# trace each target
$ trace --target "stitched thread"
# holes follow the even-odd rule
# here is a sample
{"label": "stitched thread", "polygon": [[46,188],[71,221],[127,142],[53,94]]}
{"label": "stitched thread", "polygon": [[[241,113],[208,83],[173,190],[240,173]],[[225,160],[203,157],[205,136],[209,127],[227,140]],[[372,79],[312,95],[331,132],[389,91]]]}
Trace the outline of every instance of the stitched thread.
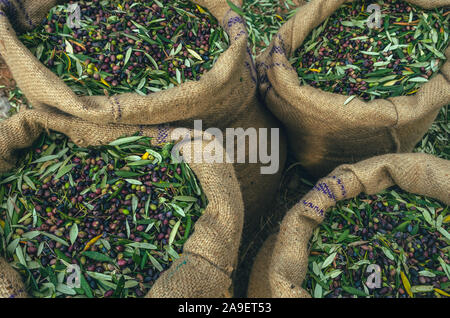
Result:
{"label": "stitched thread", "polygon": [[[0,4],[1,3],[5,5],[5,9],[6,13],[8,13],[14,21],[17,17],[17,11],[15,7],[13,6],[9,0],[0,0]],[[8,15],[1,11],[0,11],[4,17]]]}
{"label": "stitched thread", "polygon": [[321,216],[325,215],[324,214],[324,213],[323,209],[321,209],[316,205],[309,201],[305,200],[303,200],[302,203],[306,206],[313,209]]}
{"label": "stitched thread", "polygon": [[167,126],[161,125],[158,126],[157,144],[158,145],[160,145],[167,142],[167,139],[169,134],[169,130],[170,130]]}
{"label": "stitched thread", "polygon": [[18,5],[19,3],[19,7],[23,12],[24,14],[26,19],[30,26],[33,26],[32,22],[27,12],[26,11],[23,3],[22,0],[17,0]]}

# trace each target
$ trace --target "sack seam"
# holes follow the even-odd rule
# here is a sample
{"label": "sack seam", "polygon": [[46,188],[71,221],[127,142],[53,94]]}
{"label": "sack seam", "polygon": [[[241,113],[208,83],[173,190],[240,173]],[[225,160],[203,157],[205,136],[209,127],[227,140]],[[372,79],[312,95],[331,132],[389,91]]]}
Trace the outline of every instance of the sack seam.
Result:
{"label": "sack seam", "polygon": [[228,277],[231,277],[232,271],[233,273],[234,268],[235,267],[231,266],[232,269],[229,271],[225,270],[227,269],[222,269],[222,268],[211,261],[207,258],[199,254],[187,251],[183,254],[186,254],[198,257],[204,260],[214,267],[215,268],[222,272],[222,273]]}

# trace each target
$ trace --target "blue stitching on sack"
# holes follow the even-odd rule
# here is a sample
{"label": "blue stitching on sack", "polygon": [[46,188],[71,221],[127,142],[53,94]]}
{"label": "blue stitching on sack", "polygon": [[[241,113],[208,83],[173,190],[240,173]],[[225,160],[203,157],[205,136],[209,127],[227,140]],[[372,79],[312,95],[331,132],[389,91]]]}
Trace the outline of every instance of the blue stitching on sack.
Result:
{"label": "blue stitching on sack", "polygon": [[165,143],[166,143],[169,134],[169,130],[170,130],[167,126],[163,125],[159,125],[158,127],[157,144],[159,145]]}
{"label": "blue stitching on sack", "polygon": [[324,213],[323,209],[321,209],[316,205],[309,201],[305,200],[303,200],[302,203],[306,206],[313,209],[321,216],[325,215],[324,214]]}
{"label": "blue stitching on sack", "polygon": [[323,193],[335,201],[336,201],[336,198],[333,192],[331,191],[326,183],[318,183],[320,184],[316,184],[314,187],[315,190]]}
{"label": "blue stitching on sack", "polygon": [[[226,24],[225,22],[226,16],[230,13],[231,9],[229,9],[225,15],[223,19],[222,24],[227,32],[228,32],[230,28],[237,24],[241,24],[241,28],[234,38],[235,41],[239,39],[242,35],[248,36],[248,34],[247,30],[244,26],[244,19],[240,16],[235,16],[230,18]],[[256,84],[257,84],[257,74],[255,65],[252,56],[250,49],[247,44],[246,49],[251,62],[251,64],[247,62],[244,63],[245,67],[250,71],[252,81]],[[253,71],[254,70],[255,70],[256,76],[254,76]]]}
{"label": "blue stitching on sack", "polygon": [[337,179],[337,183],[340,185],[342,197],[343,196],[344,198],[347,193],[345,189],[345,188],[344,184],[343,184],[341,179],[340,179],[335,176],[331,177],[334,179]]}
{"label": "blue stitching on sack", "polygon": [[189,260],[189,256],[184,255],[184,258],[182,262],[175,267],[173,271],[168,274],[168,279],[169,279],[182,267],[180,266],[186,265],[188,260]]}
{"label": "blue stitching on sack", "polygon": [[236,24],[244,24],[244,21],[241,16],[237,16],[230,18],[225,26],[229,29]]}
{"label": "blue stitching on sack", "polygon": [[24,6],[22,0],[17,0],[18,3],[20,8],[24,13],[28,23],[29,23],[30,26],[33,26],[32,22],[27,12],[26,11]]}
{"label": "blue stitching on sack", "polygon": [[9,13],[9,15],[13,20],[17,18],[17,11],[14,6],[13,6],[9,0],[0,0],[0,4],[1,3],[5,5],[5,10],[7,14],[3,13],[5,12],[0,11],[1,12],[3,16],[8,16]]}
{"label": "blue stitching on sack", "polygon": [[18,294],[24,292],[24,290],[22,289],[17,292],[19,293],[17,294],[11,294],[8,298],[12,299],[10,298],[17,298],[15,297],[19,295]]}

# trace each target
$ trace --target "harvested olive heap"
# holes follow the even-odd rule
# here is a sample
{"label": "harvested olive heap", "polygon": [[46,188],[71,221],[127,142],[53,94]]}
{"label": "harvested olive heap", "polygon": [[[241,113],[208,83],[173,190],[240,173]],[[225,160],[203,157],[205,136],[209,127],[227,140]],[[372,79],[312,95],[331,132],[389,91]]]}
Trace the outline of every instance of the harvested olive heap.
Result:
{"label": "harvested olive heap", "polygon": [[68,22],[70,15],[68,8],[69,4],[52,8],[40,27],[20,37],[21,41],[47,66],[65,82],[75,92],[80,95],[98,95],[119,93],[136,92],[142,95],[173,87],[189,80],[198,80],[204,72],[210,69],[218,57],[228,46],[228,36],[218,24],[216,19],[202,8],[187,0],[121,1],[114,0],[108,1],[91,0],[87,1],[69,2],[78,5],[81,10],[80,28],[70,28]]}
{"label": "harvested olive heap", "polygon": [[296,13],[295,7],[299,5],[290,0],[243,0],[242,9],[233,7],[235,12],[236,12],[245,18],[248,34],[249,44],[255,56],[266,49],[270,44],[274,35],[278,33],[279,28]]}
{"label": "harvested olive heap", "polygon": [[[373,196],[363,195],[351,200],[341,201],[327,213],[324,222],[315,230],[311,243],[311,254],[309,258],[309,270],[303,285],[313,297],[391,297],[395,298],[416,297],[450,297],[450,250],[449,246],[450,236],[448,232],[450,219],[450,208],[435,200],[406,193],[395,187]],[[379,265],[381,270],[381,287],[372,289],[365,285],[367,281],[371,283],[376,281],[368,278],[374,271],[366,268],[371,264]]]}
{"label": "harvested olive heap", "polygon": [[[22,275],[30,294],[37,297],[140,297],[144,296],[162,272],[169,267],[172,261],[180,257],[183,245],[193,230],[193,224],[201,215],[208,203],[193,173],[185,163],[171,163],[171,143],[161,147],[150,147],[150,138],[138,136],[120,138],[106,146],[90,149],[79,148],[61,134],[42,135],[32,152],[27,154],[18,168],[0,177],[0,252]],[[67,267],[72,264],[80,265],[80,288],[72,287],[68,284],[70,273]]]}
{"label": "harvested olive heap", "polygon": [[[376,1],[355,1],[351,4],[344,4],[329,18],[309,35],[302,45],[295,53],[291,62],[297,71],[302,83],[327,91],[351,96],[347,102],[357,96],[367,100],[413,94],[439,70],[446,58],[444,54],[449,42],[450,24],[449,8],[426,10],[409,4],[404,1],[390,0],[378,0]],[[370,28],[367,23],[372,13],[365,10],[371,4],[380,5],[382,15],[381,28]]]}

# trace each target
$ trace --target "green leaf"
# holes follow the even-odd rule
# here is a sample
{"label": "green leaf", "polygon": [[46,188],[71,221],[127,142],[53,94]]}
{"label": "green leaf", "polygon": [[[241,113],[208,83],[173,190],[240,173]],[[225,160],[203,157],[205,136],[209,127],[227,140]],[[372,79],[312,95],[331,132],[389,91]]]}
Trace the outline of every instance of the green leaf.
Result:
{"label": "green leaf", "polygon": [[170,234],[169,239],[169,244],[170,246],[173,242],[178,231],[179,225],[180,227],[181,222],[179,219],[173,227]]}
{"label": "green leaf", "polygon": [[143,174],[129,171],[115,171],[116,176],[126,178],[131,177],[135,177],[140,176]]}
{"label": "green leaf", "polygon": [[75,242],[78,236],[79,231],[77,223],[74,223],[72,227],[71,226],[70,234],[70,238],[71,244],[72,246]]}
{"label": "green leaf", "polygon": [[117,287],[112,296],[113,297],[115,298],[120,297],[124,288],[125,283],[125,279],[123,275],[122,275],[119,280]]}
{"label": "green leaf", "polygon": [[76,62],[76,66],[78,77],[81,78],[83,74],[83,69],[81,64],[79,60],[74,61]]}
{"label": "green leaf", "polygon": [[88,298],[92,298],[94,297],[92,291],[92,290],[85,278],[84,275],[80,275],[80,279],[81,287],[84,291],[86,295]]}
{"label": "green leaf", "polygon": [[431,278],[436,277],[436,274],[433,273],[429,271],[425,270],[421,271],[419,273],[420,276],[429,277]]}
{"label": "green leaf", "polygon": [[185,217],[185,214],[183,209],[177,205],[173,203],[171,203],[167,204],[173,208],[175,213],[182,217]]}
{"label": "green leaf", "polygon": [[197,202],[197,198],[190,196],[174,196],[173,199],[177,201],[190,202]]}
{"label": "green leaf", "polygon": [[151,254],[147,252],[149,258],[154,267],[160,271],[160,272],[164,270],[163,269],[161,265]]}
{"label": "green leaf", "polygon": [[69,244],[64,240],[52,234],[44,232],[40,232],[41,234],[46,236],[53,240],[62,244],[68,247],[69,247]]}
{"label": "green leaf", "polygon": [[12,254],[13,252],[14,254],[14,252],[18,246],[20,241],[20,238],[17,238],[15,239],[9,243],[7,247],[7,251]]}
{"label": "green leaf", "polygon": [[188,51],[192,56],[201,61],[203,61],[203,60],[199,54],[193,50],[188,48],[187,49]]}
{"label": "green leaf", "polygon": [[387,257],[393,261],[395,261],[395,259],[391,252],[388,248],[385,247],[381,247],[382,250]]}
{"label": "green leaf", "polygon": [[19,246],[17,246],[16,249],[16,254],[18,258],[20,263],[24,265],[26,268],[27,266],[27,262],[26,264],[25,256],[24,256],[22,248]]}
{"label": "green leaf", "polygon": [[165,246],[165,248],[168,253],[172,258],[174,260],[178,259],[180,257],[178,253],[171,247],[173,246]]}
{"label": "green leaf", "polygon": [[42,42],[41,44],[39,44],[36,50],[36,56],[39,61],[41,57],[44,49],[44,46]]}
{"label": "green leaf", "polygon": [[314,298],[322,298],[322,290],[323,292],[322,286],[318,283],[317,282],[314,290]]}
{"label": "green leaf", "polygon": [[430,285],[416,285],[411,287],[411,292],[416,293],[421,293],[432,292],[434,290],[434,286]]}
{"label": "green leaf", "polygon": [[[58,249],[54,249],[54,251],[57,255],[59,259],[63,260],[69,264],[70,264],[71,260],[62,252]],[[66,265],[68,266],[67,263]]]}
{"label": "green leaf", "polygon": [[157,246],[154,245],[149,243],[135,242],[127,244],[127,246],[138,248],[153,250],[157,249]]}
{"label": "green leaf", "polygon": [[37,253],[38,258],[41,254],[44,248],[44,242],[41,242],[39,245],[37,252]]}
{"label": "green leaf", "polygon": [[23,178],[23,179],[27,185],[31,187],[34,190],[36,190],[36,188],[33,182],[32,181],[28,176],[24,175]]}
{"label": "green leaf", "polygon": [[139,282],[138,282],[134,280],[129,280],[125,282],[124,287],[125,288],[131,288],[135,287],[139,285]]}
{"label": "green leaf", "polygon": [[367,297],[368,295],[364,292],[360,290],[353,287],[345,286],[343,286],[342,289],[348,293],[359,296],[363,297]]}
{"label": "green leaf", "polygon": [[148,216],[149,209],[151,198],[151,196],[149,196],[145,204],[145,208],[144,206],[145,211],[145,215]]}
{"label": "green leaf", "polygon": [[131,47],[127,50],[124,62],[124,67],[127,64],[131,56],[132,52],[132,47]]}
{"label": "green leaf", "polygon": [[429,81],[429,80],[423,77],[414,77],[416,78],[412,78],[407,81],[411,82],[420,83],[425,83]]}
{"label": "green leaf", "polygon": [[141,160],[139,161],[138,161],[127,163],[127,166],[138,166],[152,164],[153,162],[154,161],[146,160]]}
{"label": "green leaf", "polygon": [[48,156],[42,157],[32,162],[31,163],[31,164],[38,163],[46,162],[52,160],[59,158],[59,156],[57,155],[50,155]]}
{"label": "green leaf", "polygon": [[441,227],[439,227],[438,230],[441,234],[447,238],[447,240],[450,240],[450,235],[448,231]]}
{"label": "green leaf", "polygon": [[112,249],[111,248],[111,246],[108,240],[104,239],[100,239],[101,245],[102,243],[104,247],[108,250]]}
{"label": "green leaf", "polygon": [[339,276],[342,272],[342,270],[336,270],[338,269],[334,270],[333,270],[326,274],[325,277],[327,279],[333,279]]}
{"label": "green leaf", "polygon": [[0,184],[8,183],[12,181],[17,179],[18,177],[17,175],[14,175],[10,176],[7,178],[1,181]]}
{"label": "green leaf", "polygon": [[314,260],[312,268],[315,275],[321,277],[319,276],[323,275],[317,263]]}
{"label": "green leaf", "polygon": [[82,254],[87,257],[100,262],[104,262],[115,263],[114,259],[113,259],[110,257],[101,253],[92,251],[86,251],[82,253]]}
{"label": "green leaf", "polygon": [[364,54],[372,56],[378,56],[381,54],[378,52],[362,51],[359,52],[362,54]]}
{"label": "green leaf", "polygon": [[117,146],[122,145],[128,143],[133,143],[143,138],[143,136],[131,136],[133,137],[128,137],[120,138],[108,144],[111,146]]}
{"label": "green leaf", "polygon": [[76,293],[74,289],[64,284],[59,284],[56,286],[56,290],[64,294],[71,295],[76,295]]}
{"label": "green leaf", "polygon": [[104,189],[106,187],[107,183],[107,174],[105,174],[102,179],[102,181],[100,187],[100,188]]}
{"label": "green leaf", "polygon": [[138,203],[138,198],[135,196],[133,196],[132,199],[132,212],[135,213],[137,209]]}
{"label": "green leaf", "polygon": [[128,156],[123,159],[127,160],[132,161],[137,161],[141,160],[141,157],[136,155],[130,155],[132,156]]}
{"label": "green leaf", "polygon": [[128,219],[126,219],[126,226],[127,238],[129,238],[131,233],[130,232],[130,227],[128,221]]}
{"label": "green leaf", "polygon": [[27,232],[22,235],[22,237],[27,239],[31,240],[40,235],[41,234],[40,231],[30,231],[32,232]]}
{"label": "green leaf", "polygon": [[394,231],[396,232],[397,231],[404,232],[409,224],[412,222],[410,221],[406,221],[400,224],[400,225],[396,227]]}
{"label": "green leaf", "polygon": [[105,274],[101,273],[93,272],[90,271],[86,271],[86,273],[90,276],[95,279],[107,281],[112,281],[112,276],[110,275]]}
{"label": "green leaf", "polygon": [[75,167],[75,164],[71,164],[60,168],[58,172],[54,178],[57,179],[59,179],[74,168],[72,167]]}
{"label": "green leaf", "polygon": [[156,183],[158,182],[152,182],[152,183],[155,187],[164,188],[168,188],[172,186],[175,188],[177,187],[181,187],[183,185],[180,183],[174,183],[166,182],[162,182]]}
{"label": "green leaf", "polygon": [[344,103],[344,105],[346,105],[350,103],[353,99],[357,97],[356,95],[351,95],[353,96],[348,97]]}
{"label": "green leaf", "polygon": [[32,214],[33,224],[32,222],[32,227],[36,227],[37,223],[37,213],[34,207],[33,209]]}
{"label": "green leaf", "polygon": [[136,185],[142,185],[142,182],[138,180],[132,179],[125,179],[125,181],[131,184]]}
{"label": "green leaf", "polygon": [[151,149],[146,149],[146,153],[147,152],[155,158],[154,164],[159,163],[163,162],[161,161],[163,160],[161,155],[157,152]]}
{"label": "green leaf", "polygon": [[449,280],[450,278],[450,265],[447,265],[443,259],[439,256],[438,259],[442,267],[448,278]]}
{"label": "green leaf", "polygon": [[92,211],[93,209],[94,211],[94,206],[86,202],[83,202],[83,205],[87,208]]}
{"label": "green leaf", "polygon": [[177,69],[176,70],[176,79],[179,84],[181,84],[182,80],[180,71]]}
{"label": "green leaf", "polygon": [[66,49],[65,51],[69,54],[73,54],[74,52],[73,53],[73,48],[71,44],[66,40],[65,39]]}
{"label": "green leaf", "polygon": [[326,258],[321,267],[323,269],[330,265],[333,261],[335,258],[337,254],[337,252],[335,252],[333,253]]}

